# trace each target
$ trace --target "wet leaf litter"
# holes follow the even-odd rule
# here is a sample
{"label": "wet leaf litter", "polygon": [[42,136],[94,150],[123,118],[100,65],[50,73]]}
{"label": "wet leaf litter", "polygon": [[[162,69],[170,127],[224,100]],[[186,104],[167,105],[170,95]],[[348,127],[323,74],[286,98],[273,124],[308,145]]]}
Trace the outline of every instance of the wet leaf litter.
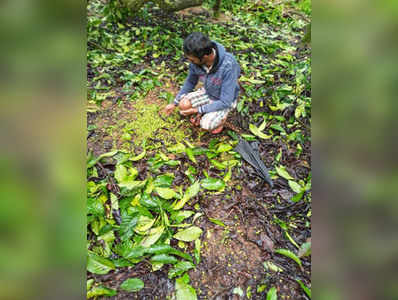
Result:
{"label": "wet leaf litter", "polygon": [[[109,299],[221,299],[236,297],[256,299],[276,298],[306,299],[310,297],[311,176],[310,167],[310,133],[308,129],[310,113],[309,61],[307,49],[296,50],[295,39],[300,36],[300,21],[289,19],[295,31],[280,33],[270,19],[264,28],[252,27],[242,17],[232,24],[214,23],[211,29],[243,63],[245,95],[228,121],[237,131],[227,129],[220,135],[212,136],[191,128],[188,121],[176,115],[160,120],[145,120],[139,116],[158,116],[157,111],[172,99],[186,75],[182,56],[176,59],[174,42],[193,29],[191,21],[204,30],[210,26],[204,16],[172,16],[168,26],[157,18],[158,11],[145,10],[123,25],[136,30],[122,30],[116,21],[90,23],[89,38],[109,51],[104,60],[100,49],[90,46],[88,64],[90,111],[88,115],[88,199],[87,204],[88,260],[87,297]],[[254,167],[236,149],[241,139],[245,140],[258,155]],[[239,13],[259,21],[262,15],[250,5]],[[91,9],[99,14],[104,14],[102,2],[90,1]],[[267,52],[262,61],[247,51],[248,47]],[[249,37],[249,42],[235,44],[232,37],[237,34]],[[259,41],[259,30],[265,30],[267,42]],[[140,47],[122,48],[134,44],[140,40]],[[261,65],[267,65],[270,70],[259,71]],[[263,162],[268,173],[259,171]],[[105,72],[111,76],[101,77],[99,72]],[[105,31],[111,39],[102,39]],[[160,36],[168,36],[170,41],[166,41]],[[176,65],[183,67],[174,73]],[[141,40],[154,42],[142,44]],[[153,52],[160,54],[153,59]]]}

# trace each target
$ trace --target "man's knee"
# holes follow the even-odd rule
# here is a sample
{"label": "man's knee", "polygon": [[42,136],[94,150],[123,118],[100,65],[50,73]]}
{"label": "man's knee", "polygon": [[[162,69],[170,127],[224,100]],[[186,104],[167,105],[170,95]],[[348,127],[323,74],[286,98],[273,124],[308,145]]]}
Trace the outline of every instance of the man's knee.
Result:
{"label": "man's knee", "polygon": [[215,116],[213,113],[210,113],[205,115],[201,118],[200,125],[200,127],[205,130],[210,131],[211,131],[217,128],[225,123],[227,116],[226,114],[223,118],[219,119],[216,114]]}
{"label": "man's knee", "polygon": [[192,107],[191,104],[190,100],[186,98],[182,99],[179,103],[179,108],[182,110],[186,110]]}
{"label": "man's knee", "polygon": [[200,121],[200,127],[205,130],[209,131],[215,128],[212,128],[212,119],[207,117],[202,117]]}

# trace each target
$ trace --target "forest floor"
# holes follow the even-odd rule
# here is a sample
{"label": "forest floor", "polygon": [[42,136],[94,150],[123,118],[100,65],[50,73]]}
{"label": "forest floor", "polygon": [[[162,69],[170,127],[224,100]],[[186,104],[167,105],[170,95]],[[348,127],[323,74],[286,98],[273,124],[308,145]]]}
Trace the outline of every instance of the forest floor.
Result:
{"label": "forest floor", "polygon": [[[292,16],[292,7],[287,6],[273,15],[250,2],[246,11],[236,15],[227,12],[213,22],[206,22],[212,18],[202,11],[181,13],[166,17],[150,8],[123,23],[109,17],[100,19],[99,14],[105,14],[106,1],[91,1],[89,5],[88,76],[87,145],[90,156],[88,164],[88,249],[96,263],[101,262],[102,269],[89,268],[87,278],[91,296],[113,299],[184,299],[183,289],[170,274],[176,262],[157,264],[147,255],[133,257],[127,248],[133,249],[150,235],[150,229],[167,227],[152,245],[167,244],[195,257],[195,266],[186,271],[189,281],[180,274],[186,289],[193,288],[198,299],[264,299],[275,291],[279,299],[310,299],[311,256],[309,252],[311,231],[311,162],[310,115],[311,111],[310,68],[310,49],[300,44],[306,22]],[[241,63],[245,90],[241,95],[240,105],[227,119],[239,132],[226,128],[221,134],[213,135],[191,126],[187,119],[176,113],[169,117],[160,116],[159,112],[177,93],[186,75],[187,68],[180,50],[182,38],[193,29],[204,31],[225,45]],[[274,183],[273,189],[259,177],[254,169],[233,150],[239,137],[258,142],[260,156],[269,170]],[[177,221],[168,196],[162,196],[151,183],[165,175],[172,177],[172,184],[160,186],[176,192],[175,201],[179,200],[196,181],[201,182],[201,188],[183,207],[183,221]],[[131,216],[136,196],[139,195],[139,213],[154,219],[145,236],[122,228]],[[202,229],[200,237],[185,242],[175,237],[175,230],[189,226]],[[132,292],[120,287],[127,278],[140,278],[145,286]],[[157,207],[142,200],[148,189],[162,204]],[[140,182],[146,185],[139,191],[127,187]],[[121,178],[120,172],[129,172],[134,181]],[[114,151],[111,156],[95,161],[95,157]],[[260,26],[253,22],[270,21]],[[208,178],[216,187],[208,186]],[[108,263],[101,261],[97,256],[107,259]],[[134,159],[141,153],[145,153],[142,158]],[[287,22],[281,27],[277,22]]]}

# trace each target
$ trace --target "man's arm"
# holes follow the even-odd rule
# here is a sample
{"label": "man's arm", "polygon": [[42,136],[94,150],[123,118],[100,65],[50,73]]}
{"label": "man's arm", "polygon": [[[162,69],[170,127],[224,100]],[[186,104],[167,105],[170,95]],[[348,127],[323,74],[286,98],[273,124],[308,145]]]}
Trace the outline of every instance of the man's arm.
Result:
{"label": "man's arm", "polygon": [[192,65],[190,63],[189,67],[189,71],[188,76],[185,81],[183,86],[175,98],[173,102],[169,104],[164,108],[162,112],[168,115],[173,111],[179,103],[183,95],[184,95],[192,91],[195,87],[198,81],[199,77],[196,73],[195,75]]}
{"label": "man's arm", "polygon": [[198,82],[199,78],[200,77],[196,74],[194,72],[192,64],[190,64],[189,67],[189,71],[188,76],[185,81],[183,86],[177,95],[174,100],[174,104],[177,105],[178,105],[180,100],[182,96],[190,92],[192,92]]}
{"label": "man's arm", "polygon": [[199,107],[198,112],[202,114],[221,110],[225,109],[230,108],[232,104],[235,99],[235,91],[239,75],[238,71],[231,68],[228,68],[225,72],[223,76],[222,86],[221,87],[220,100],[203,106]]}

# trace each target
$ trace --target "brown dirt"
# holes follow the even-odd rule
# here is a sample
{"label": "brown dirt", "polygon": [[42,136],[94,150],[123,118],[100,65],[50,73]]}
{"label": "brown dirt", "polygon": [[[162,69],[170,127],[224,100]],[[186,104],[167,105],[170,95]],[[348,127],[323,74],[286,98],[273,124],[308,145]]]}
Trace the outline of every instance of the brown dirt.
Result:
{"label": "brown dirt", "polygon": [[[239,210],[238,206],[230,205],[235,201],[224,198],[217,197],[205,198],[200,201],[203,211],[205,211],[206,216],[200,219],[200,227],[206,230],[202,240],[201,262],[196,269],[189,272],[194,286],[200,294],[199,299],[211,299],[225,295],[230,294],[234,288],[240,286],[243,290],[249,284],[258,280],[264,272],[263,262],[269,258],[269,253],[253,242],[247,239],[247,228],[255,228],[258,232],[261,225],[257,223],[255,219],[251,220],[243,221],[239,218]],[[219,220],[225,224],[225,228],[219,225],[212,223],[208,218],[213,218]]]}
{"label": "brown dirt", "polygon": [[[95,112],[89,112],[87,119],[88,125],[94,125],[97,127],[88,134],[87,143],[88,149],[93,152],[94,156],[98,156],[103,153],[110,151],[114,145],[118,150],[123,144],[130,143],[121,139],[124,126],[135,119],[135,115],[133,102],[126,100],[126,96],[122,91],[117,91],[109,96],[98,105],[97,106],[98,110]],[[178,92],[179,88],[172,83],[170,79],[165,78],[163,87],[157,87],[146,95],[144,100],[146,104],[157,104],[162,108],[167,104],[165,100],[159,97],[161,92],[168,92],[174,95]],[[95,110],[92,104],[90,104],[90,109]],[[130,146],[132,150],[133,145]]]}

